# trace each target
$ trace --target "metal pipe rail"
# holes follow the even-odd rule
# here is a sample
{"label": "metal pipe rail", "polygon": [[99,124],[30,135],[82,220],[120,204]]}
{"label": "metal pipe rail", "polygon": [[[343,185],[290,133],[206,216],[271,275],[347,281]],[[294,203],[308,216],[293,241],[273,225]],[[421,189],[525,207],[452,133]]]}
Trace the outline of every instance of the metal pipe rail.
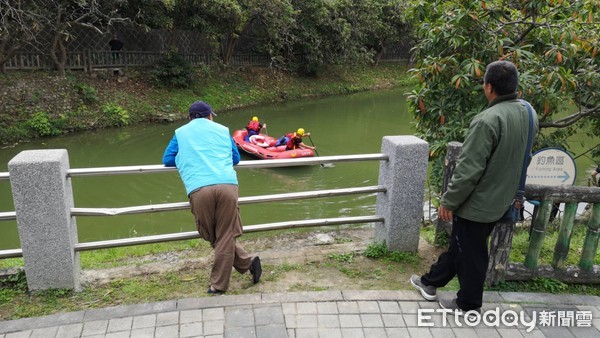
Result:
{"label": "metal pipe rail", "polygon": [[[349,217],[318,219],[280,222],[260,224],[242,227],[245,233],[272,230],[319,226],[325,226],[362,223],[383,222],[385,218],[378,216],[359,216],[355,217]],[[83,243],[75,244],[75,251],[77,252],[118,247],[182,240],[198,238],[200,234],[196,231],[187,232],[131,238]]]}
{"label": "metal pipe rail", "polygon": [[[383,161],[390,159],[386,154],[361,154],[355,155],[328,156],[313,158],[286,159],[278,160],[253,160],[240,162],[235,168],[259,168],[286,167],[347,162],[372,161],[376,160]],[[268,195],[244,197],[238,199],[239,205],[312,198],[331,197],[386,192],[386,188],[382,186],[367,186],[369,187],[348,188]],[[119,208],[71,208],[71,216],[110,216],[182,210],[189,209],[189,202],[179,202],[154,205],[147,205]],[[199,237],[197,232],[184,232],[142,237],[75,244],[75,251],[83,251],[106,248],[191,239]],[[383,218],[378,216],[362,216],[358,217],[350,217],[282,222],[245,226],[244,231],[249,232],[290,228],[346,224],[370,222],[383,222]],[[166,167],[162,165],[148,165],[144,166],[127,166],[71,169],[67,171],[67,177],[129,174],[154,173],[176,171],[176,167]],[[22,249],[0,250],[0,259],[22,257]],[[0,212],[0,220],[16,220],[16,212]],[[9,178],[9,172],[0,173],[0,180]]]}
{"label": "metal pipe rail", "polygon": [[12,211],[10,212],[0,212],[0,220],[16,220],[16,211]]}
{"label": "metal pipe rail", "polygon": [[[364,223],[383,222],[385,218],[378,216],[357,216],[355,217],[347,217],[320,219],[302,220],[260,224],[243,227],[244,232],[253,232],[308,227]],[[80,243],[74,245],[75,251],[77,252],[119,247],[137,245],[193,239],[200,237],[197,231],[190,232],[184,232],[122,239]],[[9,250],[4,250],[0,251],[0,259],[22,257],[22,249],[13,249]]]}
{"label": "metal pipe rail", "polygon": [[[376,160],[385,161],[389,159],[389,155],[378,153],[376,154],[344,155],[334,156],[312,157],[293,159],[257,160],[242,161],[233,168],[245,169],[283,167],[313,165],[331,163],[371,161]],[[127,166],[109,167],[87,168],[69,169],[67,175],[71,177],[80,176],[95,176],[106,175],[129,174],[152,173],[168,172],[178,170],[174,167],[166,167],[163,165],[146,165],[144,166]]]}
{"label": "metal pipe rail", "polygon": [[[344,155],[291,159],[269,160],[255,160],[241,161],[235,168],[249,169],[258,168],[285,167],[347,162],[351,162],[372,161],[377,160],[384,161],[389,159],[389,155],[378,153],[374,154]],[[185,202],[167,204],[140,206],[121,208],[71,208],[72,215],[77,216],[97,216],[116,215],[135,214],[147,212],[156,212],[176,210],[181,210],[189,207],[189,203]],[[68,177],[85,176],[94,176],[128,174],[156,173],[176,171],[176,167],[166,167],[163,165],[147,165],[143,166],[128,166],[85,168],[70,169],[67,173]],[[12,220],[16,219],[16,213],[14,212],[0,213],[0,221],[5,220]],[[268,200],[257,200],[262,197],[257,197],[256,202],[250,201],[245,201],[249,198],[240,198],[240,204],[256,203],[265,202]],[[0,172],[0,180],[9,179],[9,172]],[[301,196],[289,198],[305,198],[329,196],[330,195],[316,196]],[[348,194],[357,194],[366,192],[351,192]],[[271,201],[285,200],[277,198]],[[335,193],[331,196],[341,196]]]}
{"label": "metal pipe rail", "polygon": [[[331,197],[373,193],[384,192],[388,190],[383,186],[367,186],[369,187],[349,188],[335,189],[315,191],[255,196],[241,197],[237,200],[240,205],[293,200],[297,199],[312,198]],[[153,205],[147,205],[119,208],[71,208],[71,216],[110,216],[157,212],[180,210],[184,210],[189,209],[189,202],[179,202],[175,203],[169,203]]]}
{"label": "metal pipe rail", "polygon": [[11,249],[7,250],[4,250],[0,251],[0,259],[11,258],[17,258],[22,257],[22,249]]}
{"label": "metal pipe rail", "polygon": [[[234,167],[247,169],[260,168],[285,167],[347,162],[354,162],[380,160],[388,160],[389,156],[385,154],[378,153],[374,154],[344,155],[289,159],[263,160],[252,160],[242,161]],[[124,166],[108,167],[86,168],[73,168],[68,170],[67,175],[71,177],[78,176],[98,176],[107,175],[130,174],[153,173],[176,171],[176,167],[167,167],[163,165],[145,165],[143,166]],[[0,180],[9,180],[9,172],[0,172]]]}

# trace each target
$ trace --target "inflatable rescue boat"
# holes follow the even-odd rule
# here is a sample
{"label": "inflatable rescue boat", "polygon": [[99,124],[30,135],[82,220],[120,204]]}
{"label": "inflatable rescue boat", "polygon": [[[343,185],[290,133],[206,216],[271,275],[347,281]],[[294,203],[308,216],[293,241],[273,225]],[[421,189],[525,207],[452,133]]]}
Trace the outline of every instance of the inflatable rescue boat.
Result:
{"label": "inflatable rescue boat", "polygon": [[279,146],[275,146],[277,139],[267,135],[262,134],[250,136],[249,141],[245,141],[245,137],[247,136],[247,130],[234,130],[233,139],[238,149],[254,157],[261,159],[281,159],[307,157],[311,157],[314,156],[314,150],[305,148],[301,148],[290,150],[286,150],[286,145]]}

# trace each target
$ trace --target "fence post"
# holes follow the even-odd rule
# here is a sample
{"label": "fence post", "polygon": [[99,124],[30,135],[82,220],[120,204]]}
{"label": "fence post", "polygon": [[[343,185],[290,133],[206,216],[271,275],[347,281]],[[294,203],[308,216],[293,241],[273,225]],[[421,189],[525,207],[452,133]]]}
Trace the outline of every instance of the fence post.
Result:
{"label": "fence post", "polygon": [[539,210],[537,215],[531,226],[530,241],[527,253],[524,262],[524,266],[531,270],[537,269],[539,256],[541,251],[547,225],[549,222],[549,218],[554,201],[549,199],[545,199],[541,201]]}
{"label": "fence post", "polygon": [[557,269],[564,268],[564,262],[568,256],[572,234],[577,208],[578,203],[570,202],[565,204],[563,219],[560,226],[559,231],[558,238],[556,242],[554,252],[553,259],[551,264],[553,268]]}
{"label": "fence post", "polygon": [[381,152],[389,156],[389,161],[381,161],[379,173],[379,185],[387,187],[387,192],[378,194],[376,207],[377,215],[383,216],[385,221],[376,225],[375,234],[377,242],[385,242],[388,249],[393,250],[416,252],[418,248],[419,236],[419,231],[423,217],[423,199],[425,187],[425,181],[428,163],[429,146],[427,142],[414,136],[385,136],[382,141]]}
{"label": "fence post", "polygon": [[54,288],[80,289],[79,275],[80,271],[79,256],[74,250],[74,245],[78,242],[75,218],[71,216],[70,210],[73,206],[73,199],[71,181],[67,177],[67,172],[69,168],[68,153],[64,148],[54,150],[33,150],[23,151],[9,161],[8,165],[19,234],[23,255],[26,278],[29,290],[40,290]]}
{"label": "fence post", "polygon": [[593,267],[594,259],[597,250],[600,234],[599,236],[600,220],[600,203],[594,203],[592,208],[592,212],[589,221],[585,239],[582,251],[583,250],[579,265],[584,271],[592,271]]}

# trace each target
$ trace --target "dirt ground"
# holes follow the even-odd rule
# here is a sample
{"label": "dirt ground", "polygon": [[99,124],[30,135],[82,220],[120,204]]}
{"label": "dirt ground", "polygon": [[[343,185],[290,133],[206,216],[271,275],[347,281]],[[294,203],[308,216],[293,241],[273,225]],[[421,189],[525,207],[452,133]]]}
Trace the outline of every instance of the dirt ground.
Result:
{"label": "dirt ground", "polygon": [[[408,279],[412,273],[423,273],[445,248],[434,247],[421,238],[417,256],[405,262],[398,262],[387,259],[371,259],[363,255],[366,248],[373,242],[374,228],[367,227],[341,230],[282,234],[274,236],[263,236],[242,240],[243,244],[247,250],[260,256],[263,266],[263,275],[260,283],[256,285],[251,284],[247,275],[242,276],[233,272],[229,293],[237,294],[263,292],[268,293],[291,291],[347,290],[379,290],[410,289]],[[174,271],[179,273],[182,280],[206,280],[210,272],[213,256],[198,257],[191,250],[177,253],[166,253],[134,259],[128,266],[101,270],[84,270],[84,281],[93,285],[101,285],[118,279],[151,274],[161,274]],[[140,261],[148,262],[140,265]]]}

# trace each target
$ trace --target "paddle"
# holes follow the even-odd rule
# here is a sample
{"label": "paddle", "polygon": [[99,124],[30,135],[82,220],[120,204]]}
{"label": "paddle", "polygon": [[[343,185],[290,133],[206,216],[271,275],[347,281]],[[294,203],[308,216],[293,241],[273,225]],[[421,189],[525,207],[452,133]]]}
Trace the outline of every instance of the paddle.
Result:
{"label": "paddle", "polygon": [[308,135],[307,135],[310,141],[312,146],[315,147],[314,151],[316,152],[314,153],[318,156],[316,157],[320,157],[320,155],[319,155],[317,150],[311,137],[309,133]]}
{"label": "paddle", "polygon": [[[315,147],[314,151],[318,158],[319,157],[321,156],[319,155],[315,145],[309,133],[308,135],[307,135],[310,141],[312,146]],[[328,162],[327,167],[333,167],[333,164]],[[326,167],[326,165],[325,164],[321,164],[320,163],[321,167]]]}

